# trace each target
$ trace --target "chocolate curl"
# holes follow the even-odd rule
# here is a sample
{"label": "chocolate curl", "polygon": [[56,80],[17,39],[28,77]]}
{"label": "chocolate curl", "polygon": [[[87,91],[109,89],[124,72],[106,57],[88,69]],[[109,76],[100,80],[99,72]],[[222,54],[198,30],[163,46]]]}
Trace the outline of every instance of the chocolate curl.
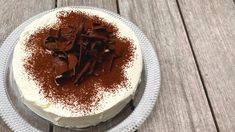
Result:
{"label": "chocolate curl", "polygon": [[89,68],[91,63],[89,62],[87,62],[87,63],[82,69],[80,73],[78,73],[75,79],[74,83],[76,84],[80,81],[81,77],[86,73],[84,72],[87,72]]}
{"label": "chocolate curl", "polygon": [[69,54],[68,57],[68,69],[71,70],[75,68],[78,61],[77,57],[75,55],[71,54]]}
{"label": "chocolate curl", "polygon": [[56,76],[55,81],[56,85],[58,86],[63,84],[63,83],[71,78],[73,73],[71,69],[70,71],[66,71],[60,75]]}
{"label": "chocolate curl", "polygon": [[113,40],[114,34],[107,31],[106,27],[102,25],[97,23],[93,23],[85,19],[81,24],[75,27],[67,26],[66,25],[61,27],[57,30],[51,29],[47,38],[44,45],[46,49],[53,51],[53,56],[58,58],[63,61],[67,62],[68,68],[66,69],[62,69],[63,73],[55,77],[55,81],[57,85],[62,85],[65,81],[74,79],[74,83],[77,84],[81,82],[85,77],[92,75],[98,76],[95,71],[96,70],[96,66],[102,64],[102,62],[106,60],[107,57],[111,57],[109,71],[111,71],[114,61],[117,57],[115,47]]}

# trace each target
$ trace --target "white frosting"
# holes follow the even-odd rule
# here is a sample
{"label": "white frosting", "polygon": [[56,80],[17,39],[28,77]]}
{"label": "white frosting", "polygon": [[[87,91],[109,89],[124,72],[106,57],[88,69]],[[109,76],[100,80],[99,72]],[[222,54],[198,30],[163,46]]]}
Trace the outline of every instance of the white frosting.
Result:
{"label": "white frosting", "polygon": [[135,57],[133,62],[131,66],[125,69],[126,73],[125,74],[130,82],[130,87],[126,88],[119,86],[118,91],[114,93],[97,90],[99,91],[98,95],[103,95],[103,98],[100,100],[97,108],[92,110],[84,116],[82,112],[74,112],[68,109],[64,109],[62,104],[54,104],[48,100],[44,98],[42,94],[39,93],[40,87],[36,81],[32,79],[32,77],[27,74],[23,66],[24,62],[23,60],[29,57],[30,53],[25,51],[25,43],[27,42],[29,35],[34,33],[39,29],[45,26],[51,26],[59,22],[56,16],[57,11],[65,10],[69,11],[72,10],[74,11],[76,9],[67,8],[62,8],[64,9],[57,10],[47,14],[31,23],[29,26],[27,26],[21,35],[19,40],[14,50],[13,59],[13,74],[21,95],[23,103],[29,108],[37,114],[42,117],[52,122],[57,125],[61,126],[70,127],[75,127],[79,128],[94,125],[107,120],[113,117],[119,113],[128,103],[133,97],[135,93],[140,77],[142,69],[142,57],[138,41],[133,31],[122,22],[119,20],[103,12],[95,10],[87,9],[77,9],[78,10],[92,15],[96,15],[102,18],[106,21],[114,24],[118,27],[119,31],[119,36],[127,37],[132,39],[135,46],[136,47],[134,55]]}

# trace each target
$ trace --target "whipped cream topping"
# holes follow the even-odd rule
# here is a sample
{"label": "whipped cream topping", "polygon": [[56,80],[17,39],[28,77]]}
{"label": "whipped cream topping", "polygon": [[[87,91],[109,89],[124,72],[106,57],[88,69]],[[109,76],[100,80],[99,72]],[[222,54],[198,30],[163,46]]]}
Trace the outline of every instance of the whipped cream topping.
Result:
{"label": "whipped cream topping", "polygon": [[103,12],[95,10],[87,9],[76,9],[78,11],[85,12],[90,15],[96,15],[104,19],[104,21],[111,23],[117,26],[119,33],[119,37],[124,37],[131,38],[135,47],[134,58],[135,59],[131,62],[131,66],[127,66],[125,69],[125,74],[130,84],[128,88],[124,87],[121,85],[117,86],[118,91],[114,93],[105,91],[99,90],[99,84],[97,87],[98,92],[97,96],[103,96],[99,102],[96,107],[89,112],[85,114],[81,111],[74,112],[69,109],[64,108],[63,104],[57,103],[55,104],[44,98],[43,94],[40,93],[40,84],[27,74],[24,67],[25,60],[31,55],[30,51],[26,51],[25,43],[27,43],[30,35],[33,34],[43,27],[50,27],[60,22],[56,15],[59,11],[76,11],[75,9],[69,8],[63,8],[47,14],[31,23],[31,24],[27,26],[21,35],[19,41],[16,46],[13,55],[13,74],[21,95],[23,102],[27,106],[33,111],[40,116],[60,126],[71,127],[78,127],[76,128],[91,126],[107,120],[113,117],[120,112],[133,97],[139,82],[142,69],[142,58],[138,40],[132,30],[119,20]]}

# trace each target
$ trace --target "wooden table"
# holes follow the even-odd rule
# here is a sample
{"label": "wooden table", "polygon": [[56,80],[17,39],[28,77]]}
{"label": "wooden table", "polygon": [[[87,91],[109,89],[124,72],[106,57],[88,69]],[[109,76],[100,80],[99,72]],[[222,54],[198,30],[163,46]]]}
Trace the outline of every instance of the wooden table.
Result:
{"label": "wooden table", "polygon": [[[3,43],[4,39],[19,25],[27,19],[41,12],[58,7],[67,6],[82,5],[99,7],[107,9],[117,13],[135,23],[148,36],[155,48],[159,58],[161,67],[162,78],[160,95],[155,108],[149,117],[139,129],[140,132],[170,131],[174,132],[207,131],[219,131],[224,132],[231,131],[235,131],[235,6],[233,0],[21,0],[0,0],[0,43]],[[0,131],[10,131],[10,130],[0,118]],[[45,130],[57,132],[66,130],[48,126]]]}

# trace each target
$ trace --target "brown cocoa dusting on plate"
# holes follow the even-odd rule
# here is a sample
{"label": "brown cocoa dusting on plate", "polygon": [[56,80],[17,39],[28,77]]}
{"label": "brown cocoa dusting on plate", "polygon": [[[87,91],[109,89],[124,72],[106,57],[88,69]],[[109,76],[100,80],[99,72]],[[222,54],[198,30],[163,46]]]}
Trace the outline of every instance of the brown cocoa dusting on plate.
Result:
{"label": "brown cocoa dusting on plate", "polygon": [[[52,27],[46,27],[32,34],[26,44],[26,50],[32,55],[25,60],[25,64],[24,66],[26,70],[41,86],[41,91],[46,98],[55,103],[59,102],[68,108],[75,110],[81,110],[86,113],[86,112],[91,111],[91,108],[96,106],[102,97],[97,96],[98,90],[111,92],[115,92],[119,88],[116,86],[122,84],[122,87],[128,87],[129,85],[127,78],[125,76],[124,68],[128,66],[134,57],[134,47],[131,41],[126,38],[121,38],[117,36],[118,29],[112,24],[108,23],[96,16],[90,16],[84,13],[71,11],[69,12],[62,11],[56,15],[60,19],[60,23],[58,23]],[[99,90],[94,84],[100,85]],[[77,107],[78,104],[81,107]]]}

